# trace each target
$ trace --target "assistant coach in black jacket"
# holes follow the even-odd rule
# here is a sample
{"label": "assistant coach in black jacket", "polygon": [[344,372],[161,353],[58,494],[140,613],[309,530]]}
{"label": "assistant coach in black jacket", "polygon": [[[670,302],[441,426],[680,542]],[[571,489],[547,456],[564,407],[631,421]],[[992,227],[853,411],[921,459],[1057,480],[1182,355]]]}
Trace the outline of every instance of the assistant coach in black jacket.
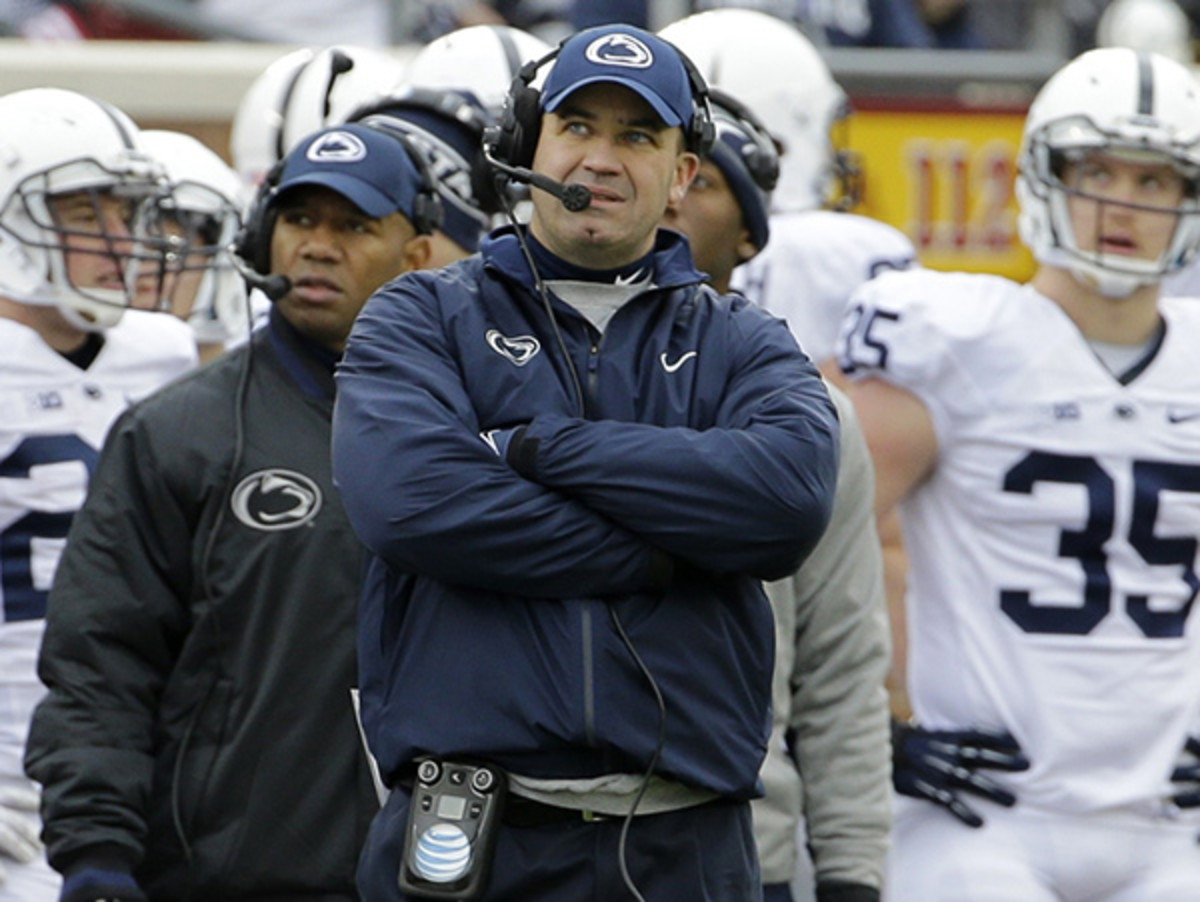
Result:
{"label": "assistant coach in black jacket", "polygon": [[349,695],[355,683],[354,627],[363,554],[330,483],[330,445],[334,368],[358,310],[379,284],[428,260],[432,193],[404,143],[368,126],[349,125],[321,131],[300,144],[260,195],[240,251],[281,293],[265,326],[244,346],[133,408],[113,429],[56,580],[38,672],[50,691],[35,713],[26,769],[43,787],[44,835],[51,864],[65,875],[63,902],[99,900],[355,900],[354,873],[361,843],[377,804]]}

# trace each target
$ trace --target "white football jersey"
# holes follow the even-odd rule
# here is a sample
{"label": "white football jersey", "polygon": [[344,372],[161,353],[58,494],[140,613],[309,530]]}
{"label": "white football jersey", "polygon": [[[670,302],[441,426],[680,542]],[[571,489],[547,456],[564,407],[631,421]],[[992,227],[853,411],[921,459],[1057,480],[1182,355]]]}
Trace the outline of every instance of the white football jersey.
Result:
{"label": "white football jersey", "polygon": [[915,262],[916,252],[910,240],[895,228],[866,216],[821,210],[772,213],[769,242],[757,256],[734,270],[732,286],[777,316],[786,319],[797,341],[814,362],[820,363],[835,356],[838,329],[849,298],[862,283],[882,271],[907,268]]}
{"label": "white football jersey", "polygon": [[1200,298],[1200,255],[1182,268],[1169,275],[1163,280],[1161,288],[1163,296],[1177,296],[1194,298]]}
{"label": "white football jersey", "polygon": [[197,349],[185,323],[162,313],[127,311],[118,325],[105,333],[105,344],[89,368],[83,371],[50,348],[33,329],[6,318],[0,320],[0,501],[0,776],[22,773],[21,760],[29,718],[43,691],[35,672],[48,593],[74,512],[83,504],[89,478],[110,425],[126,407],[195,365]]}
{"label": "white football jersey", "polygon": [[874,374],[914,393],[929,408],[940,454],[935,472],[900,506],[908,559],[909,686],[915,714],[929,728],[979,727],[1011,730],[1033,763],[1028,772],[1003,776],[1024,804],[1064,813],[1123,810],[1154,814],[1166,810],[1170,774],[1187,736],[1200,726],[1200,625],[1194,615],[1200,530],[1200,304],[1177,298],[1161,302],[1166,334],[1154,358],[1124,385],[1106,369],[1062,309],[1033,289],[999,277],[916,270],[885,275],[860,289],[847,313],[839,361],[853,378]]}

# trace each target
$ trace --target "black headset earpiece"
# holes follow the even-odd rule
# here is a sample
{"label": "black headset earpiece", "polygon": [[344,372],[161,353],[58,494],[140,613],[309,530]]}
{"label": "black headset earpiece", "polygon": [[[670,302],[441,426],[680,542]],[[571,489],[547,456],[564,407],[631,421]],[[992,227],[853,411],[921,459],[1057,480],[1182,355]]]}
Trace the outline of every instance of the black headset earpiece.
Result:
{"label": "black headset earpiece", "polygon": [[264,275],[270,275],[270,246],[275,216],[271,203],[283,172],[284,160],[279,160],[271,167],[258,187],[246,213],[243,225],[235,239],[233,249],[235,254],[244,261],[254,272]]}
{"label": "black headset earpiece", "polygon": [[715,140],[715,129],[708,85],[701,73],[688,56],[680,48],[675,48],[689,77],[694,107],[690,127],[685,130],[685,145],[687,149],[703,157],[710,151]]}
{"label": "black headset earpiece", "polygon": [[[488,129],[484,139],[490,155],[508,166],[527,168],[531,166],[541,127],[540,91],[532,87],[538,71],[557,57],[565,40],[540,59],[525,62],[512,82],[502,110],[499,124]],[[685,53],[672,45],[679,56],[689,79],[693,103],[693,113],[689,127],[685,128],[685,147],[702,156],[711,149],[715,136],[708,86],[698,69]]]}
{"label": "black headset earpiece", "polygon": [[529,61],[522,65],[512,82],[501,112],[499,124],[487,130],[484,139],[490,155],[506,165],[527,168],[531,165],[539,136],[541,124],[540,92],[531,86],[538,72],[544,65],[556,58],[561,48],[561,44],[539,59]]}
{"label": "black headset earpiece", "polygon": [[742,158],[748,172],[757,186],[765,192],[773,191],[778,181],[780,164],[778,151],[770,134],[762,122],[749,108],[732,96],[715,88],[710,90],[709,97],[716,116],[726,115],[737,123],[741,131],[751,139],[752,144],[742,151]]}
{"label": "black headset earpiece", "polygon": [[437,182],[431,168],[429,159],[421,149],[417,147],[410,137],[400,132],[377,128],[400,142],[417,168],[420,178],[420,183],[413,207],[412,224],[419,235],[430,235],[441,228],[444,220],[444,210],[441,198],[437,190]]}

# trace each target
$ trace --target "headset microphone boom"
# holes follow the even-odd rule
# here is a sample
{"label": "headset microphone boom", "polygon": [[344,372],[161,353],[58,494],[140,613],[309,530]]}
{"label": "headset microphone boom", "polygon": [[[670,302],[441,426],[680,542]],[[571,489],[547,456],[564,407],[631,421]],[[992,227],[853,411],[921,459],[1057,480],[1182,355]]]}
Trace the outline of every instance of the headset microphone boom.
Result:
{"label": "headset microphone boom", "polygon": [[562,183],[524,167],[512,166],[499,160],[492,154],[490,143],[486,138],[483,144],[483,154],[488,164],[504,174],[517,181],[528,184],[557,197],[566,209],[571,212],[580,212],[591,206],[592,194],[587,187],[579,183]]}
{"label": "headset microphone boom", "polygon": [[249,287],[260,290],[272,302],[278,301],[291,291],[293,282],[288,276],[281,274],[265,274],[257,272],[245,264],[235,253],[232,257],[234,265]]}

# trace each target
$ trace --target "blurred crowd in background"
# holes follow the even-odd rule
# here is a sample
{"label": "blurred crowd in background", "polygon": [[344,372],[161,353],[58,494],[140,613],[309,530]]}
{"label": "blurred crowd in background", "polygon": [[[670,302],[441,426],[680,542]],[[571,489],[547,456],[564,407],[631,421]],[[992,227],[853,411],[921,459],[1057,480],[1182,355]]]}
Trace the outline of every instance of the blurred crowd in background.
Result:
{"label": "blurred crowd in background", "polygon": [[551,43],[582,27],[619,21],[654,29],[698,11],[728,6],[756,9],[793,22],[818,44],[840,46],[1011,50],[1046,50],[1066,58],[1092,46],[1108,6],[1136,8],[1121,25],[1124,30],[1178,43],[1181,29],[1189,41],[1200,22],[1200,0],[863,0],[337,0],[261,0],[252,4],[237,0],[0,0],[0,34],[43,40],[100,39],[216,39],[308,44],[342,42],[373,46],[425,43],[460,27],[504,23],[530,32]]}

